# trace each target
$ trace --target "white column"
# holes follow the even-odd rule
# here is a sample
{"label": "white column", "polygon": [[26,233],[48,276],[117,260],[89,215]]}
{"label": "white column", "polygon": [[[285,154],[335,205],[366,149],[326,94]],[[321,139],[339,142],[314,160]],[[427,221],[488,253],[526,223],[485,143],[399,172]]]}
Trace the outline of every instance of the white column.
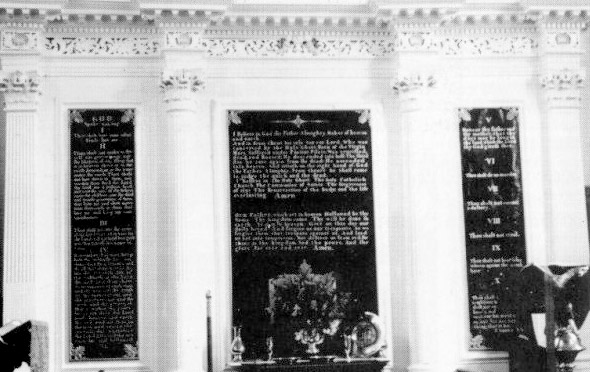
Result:
{"label": "white column", "polygon": [[38,110],[39,80],[36,72],[0,72],[0,92],[4,93],[6,120],[6,157],[5,180],[4,241],[4,309],[3,318],[5,322],[15,319],[23,320],[35,319],[37,314],[35,272],[37,243],[35,237],[35,133],[38,124]]}
{"label": "white column", "polygon": [[165,215],[168,246],[161,248],[168,250],[171,257],[173,274],[169,276],[173,281],[171,285],[173,306],[175,313],[170,325],[175,336],[175,371],[203,371],[206,367],[206,293],[214,274],[212,257],[214,228],[213,223],[213,190],[211,132],[208,112],[198,100],[204,85],[198,70],[174,70],[164,73],[162,80],[162,88],[164,92],[168,139],[164,162],[166,169],[164,184],[166,191],[167,215]]}
{"label": "white column", "polygon": [[[449,267],[444,256],[446,248],[453,245],[448,222],[453,219],[452,206],[448,205],[453,193],[448,190],[456,184],[449,163],[449,150],[454,142],[449,137],[449,128],[441,123],[437,100],[434,98],[436,81],[431,75],[411,74],[399,77],[392,86],[399,96],[399,110],[404,139],[404,190],[407,239],[404,254],[409,257],[407,292],[409,309],[409,342],[410,358],[409,371],[440,372],[453,370],[452,362],[456,362],[454,348],[457,340],[445,338],[456,333],[453,320],[456,296],[445,296],[449,286]],[[459,148],[451,150],[458,152]]]}
{"label": "white column", "polygon": [[546,187],[548,199],[548,237],[547,262],[551,264],[570,265],[588,265],[589,258],[588,230],[584,187],[582,143],[580,123],[580,92],[584,79],[584,74],[580,67],[580,31],[577,27],[571,28],[562,28],[551,25],[543,29],[542,40],[543,53],[541,59],[542,69],[540,79],[543,92],[545,140],[546,160]]}

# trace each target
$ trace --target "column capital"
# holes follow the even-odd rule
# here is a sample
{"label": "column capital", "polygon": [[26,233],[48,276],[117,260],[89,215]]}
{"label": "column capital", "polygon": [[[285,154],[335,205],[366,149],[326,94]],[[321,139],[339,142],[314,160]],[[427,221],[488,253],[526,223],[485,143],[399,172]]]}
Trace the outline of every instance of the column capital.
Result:
{"label": "column capital", "polygon": [[397,77],[392,82],[392,88],[396,93],[400,95],[408,93],[427,88],[431,88],[435,86],[437,82],[433,75],[419,74],[410,74]]}
{"label": "column capital", "polygon": [[[182,69],[177,70],[168,70],[163,72],[161,78],[160,87],[164,95],[164,102],[170,104],[189,104],[197,99],[197,93],[205,89],[205,83],[202,79],[202,73],[200,70]],[[180,107],[174,107],[177,109],[183,109]],[[185,109],[190,109],[190,107],[185,107]]]}
{"label": "column capital", "polygon": [[4,93],[6,109],[8,111],[28,111],[35,110],[39,101],[40,89],[40,79],[37,71],[20,71],[0,71],[0,92]]}
{"label": "column capital", "polygon": [[393,90],[398,96],[400,100],[404,105],[403,111],[411,111],[419,109],[420,102],[427,97],[432,87],[433,89],[437,84],[437,79],[432,75],[428,74],[412,73],[414,74],[401,75],[394,79],[391,85]]}
{"label": "column capital", "polygon": [[584,85],[586,79],[585,72],[580,69],[562,69],[555,71],[546,73],[540,76],[539,80],[544,92],[545,97],[551,106],[566,107],[579,107],[581,96],[581,89]]}

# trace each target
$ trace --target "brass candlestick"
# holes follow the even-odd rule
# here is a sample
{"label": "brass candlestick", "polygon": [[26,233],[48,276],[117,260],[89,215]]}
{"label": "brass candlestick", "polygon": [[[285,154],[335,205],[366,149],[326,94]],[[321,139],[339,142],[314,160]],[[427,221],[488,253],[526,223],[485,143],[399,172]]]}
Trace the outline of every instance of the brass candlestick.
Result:
{"label": "brass candlestick", "polygon": [[583,351],[585,348],[581,343],[577,327],[573,318],[573,305],[568,302],[568,308],[569,318],[567,326],[558,328],[556,331],[555,342],[555,354],[557,361],[557,366],[558,372],[573,372],[574,367],[573,363],[579,352]]}

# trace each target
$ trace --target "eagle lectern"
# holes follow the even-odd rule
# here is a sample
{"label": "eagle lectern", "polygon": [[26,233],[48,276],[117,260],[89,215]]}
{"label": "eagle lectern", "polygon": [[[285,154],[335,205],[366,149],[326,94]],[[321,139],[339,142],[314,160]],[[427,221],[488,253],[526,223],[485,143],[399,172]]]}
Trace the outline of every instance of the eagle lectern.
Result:
{"label": "eagle lectern", "polygon": [[510,372],[570,372],[574,370],[573,362],[578,353],[584,349],[578,334],[578,328],[581,327],[590,309],[590,276],[587,266],[574,267],[552,266],[544,267],[531,264],[522,269],[511,291],[514,297],[512,303],[517,313],[516,328],[516,336],[508,346],[510,358]]}

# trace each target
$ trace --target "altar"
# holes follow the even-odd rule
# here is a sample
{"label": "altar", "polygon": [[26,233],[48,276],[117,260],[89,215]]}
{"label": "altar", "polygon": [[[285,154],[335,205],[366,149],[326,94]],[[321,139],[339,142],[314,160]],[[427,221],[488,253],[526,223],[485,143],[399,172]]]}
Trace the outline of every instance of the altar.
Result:
{"label": "altar", "polygon": [[294,364],[286,364],[258,363],[244,364],[237,366],[230,366],[229,371],[246,372],[309,372],[314,371],[337,372],[380,372],[388,361],[376,359],[372,360],[368,359],[362,360],[359,359],[354,361],[338,360],[328,363],[323,363],[305,362]]}

